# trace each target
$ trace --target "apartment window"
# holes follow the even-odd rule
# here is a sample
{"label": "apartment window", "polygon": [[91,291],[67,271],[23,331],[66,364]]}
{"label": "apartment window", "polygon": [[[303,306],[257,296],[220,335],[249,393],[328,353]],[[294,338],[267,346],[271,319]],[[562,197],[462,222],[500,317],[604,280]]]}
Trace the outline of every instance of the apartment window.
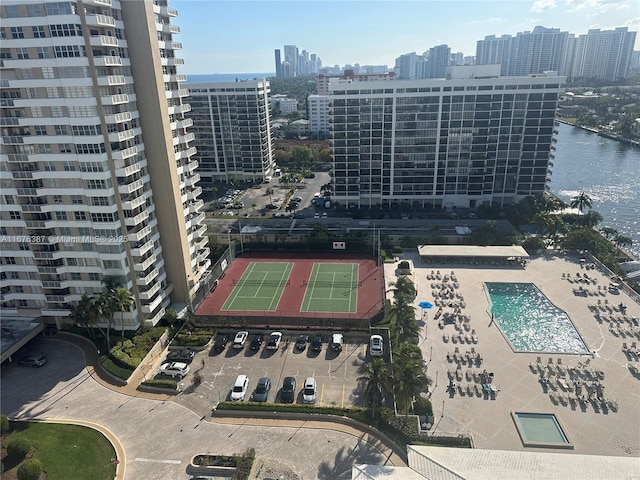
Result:
{"label": "apartment window", "polygon": [[33,17],[43,16],[42,15],[40,5],[36,4],[27,4],[27,8],[28,16]]}
{"label": "apartment window", "polygon": [[71,199],[72,204],[83,204],[83,197],[79,195],[73,195],[72,194]]}
{"label": "apartment window", "polygon": [[74,219],[78,221],[86,221],[86,212],[79,211],[75,211],[77,212],[74,212]]}
{"label": "apartment window", "polygon": [[56,169],[55,163],[54,163],[50,161],[45,161],[44,164],[44,170],[47,171],[55,171]]}
{"label": "apartment window", "polygon": [[52,153],[52,149],[51,144],[45,143],[47,144],[40,144],[39,149],[40,147],[40,153],[43,154],[48,154]]}
{"label": "apartment window", "polygon": [[46,59],[51,58],[50,48],[46,47],[37,47],[37,52],[39,60],[40,59]]}
{"label": "apartment window", "polygon": [[81,274],[77,272],[70,272],[71,280],[76,281],[80,281],[81,279]]}
{"label": "apartment window", "polygon": [[[13,279],[19,279],[19,273],[17,272],[11,272],[10,274],[10,278]],[[28,245],[27,248],[28,250]]]}
{"label": "apartment window", "polygon": [[15,257],[5,257],[3,263],[9,265],[15,265],[16,263]]}
{"label": "apartment window", "polygon": [[62,153],[73,153],[72,145],[68,143],[63,143],[65,144],[59,144],[59,152]]}
{"label": "apartment window", "polygon": [[100,125],[72,125],[72,131],[73,135],[78,136],[94,135],[98,135],[102,133]]}
{"label": "apartment window", "polygon": [[114,214],[108,213],[91,213],[91,218],[93,222],[113,222],[117,219]]}
{"label": "apartment window", "polygon": [[28,307],[28,301],[23,299],[19,299],[18,302],[18,307]]}
{"label": "apartment window", "polygon": [[69,67],[59,67],[59,74],[60,78],[80,78],[89,77],[90,75],[87,67],[77,66],[71,66]]}
{"label": "apartment window", "polygon": [[67,98],[76,98],[87,97],[92,96],[92,92],[90,87],[81,87],[76,86],[72,87],[63,87],[63,96]]}
{"label": "apartment window", "polygon": [[76,144],[76,152],[80,154],[90,154],[105,153],[105,144]]}
{"label": "apartment window", "polygon": [[82,117],[97,116],[97,106],[69,106],[68,109],[70,117]]}
{"label": "apartment window", "polygon": [[76,258],[67,258],[66,261],[67,265],[70,266],[77,266],[78,264],[78,262]]}
{"label": "apartment window", "polygon": [[14,286],[15,293],[24,293],[24,290],[22,286]]}
{"label": "apartment window", "polygon": [[54,195],[53,198],[54,203],[57,204],[61,204],[62,202],[62,196],[60,195]]}
{"label": "apartment window", "polygon": [[89,243],[82,243],[82,250],[85,252],[92,252],[93,250],[93,244]]}
{"label": "apartment window", "polygon": [[15,18],[19,16],[18,11],[18,9],[16,5],[6,5],[5,8],[6,14],[8,18]]}
{"label": "apartment window", "polygon": [[80,36],[82,35],[81,26],[77,24],[55,24],[50,26],[51,37],[59,37]]}
{"label": "apartment window", "polygon": [[29,59],[29,55],[28,50],[27,48],[16,48],[16,51],[17,59]]}
{"label": "apartment window", "polygon": [[8,51],[4,51],[0,52],[0,59],[11,59],[11,53]]}
{"label": "apartment window", "polygon": [[11,27],[11,34],[13,39],[23,39],[24,37],[23,27]]}
{"label": "apartment window", "polygon": [[46,87],[46,90],[47,98],[59,98],[60,96],[59,89],[56,87]]}
{"label": "apartment window", "polygon": [[61,106],[52,106],[51,109],[51,116],[55,118],[57,118],[65,116],[64,113],[63,107]]}
{"label": "apartment window", "polygon": [[99,163],[81,162],[80,163],[80,171],[85,172],[100,172],[104,171],[103,165]]}
{"label": "apartment window", "polygon": [[75,14],[75,6],[70,2],[56,2],[52,3],[45,3],[45,9],[47,15],[62,15]]}
{"label": "apartment window", "polygon": [[89,280],[92,281],[100,281],[100,275],[97,273],[89,273]]}
{"label": "apartment window", "polygon": [[36,38],[44,38],[46,37],[45,30],[44,26],[32,26],[33,37]]}
{"label": "apartment window", "polygon": [[105,189],[106,185],[105,181],[101,180],[92,180],[94,179],[85,181],[87,190],[88,189]]}
{"label": "apartment window", "polygon": [[76,166],[74,162],[70,161],[65,161],[64,164],[64,171],[76,171]]}
{"label": "apartment window", "polygon": [[11,195],[6,195],[4,196],[5,200],[5,203],[8,204],[15,204],[15,200],[13,196]]}
{"label": "apartment window", "polygon": [[61,46],[54,46],[55,58],[66,58],[79,57],[83,56],[81,53],[80,47],[75,45],[65,45]]}
{"label": "apartment window", "polygon": [[9,211],[9,215],[11,220],[20,220],[21,216],[20,211]]}
{"label": "apartment window", "polygon": [[46,126],[40,125],[36,125],[35,127],[34,125],[35,135],[47,135]]}
{"label": "apartment window", "polygon": [[90,234],[90,229],[86,227],[79,227],[78,230],[78,234],[81,236],[89,236]]}
{"label": "apartment window", "polygon": [[62,221],[66,221],[68,219],[67,216],[67,212],[61,211],[57,211],[56,213],[55,211],[56,220]]}
{"label": "apartment window", "polygon": [[108,206],[113,204],[113,203],[109,197],[91,197],[91,205],[96,206]]}
{"label": "apartment window", "polygon": [[55,125],[55,135],[66,135],[67,133],[67,129],[66,125]]}
{"label": "apartment window", "polygon": [[42,78],[45,79],[50,79],[55,78],[54,71],[53,67],[43,67],[41,68],[42,72]]}

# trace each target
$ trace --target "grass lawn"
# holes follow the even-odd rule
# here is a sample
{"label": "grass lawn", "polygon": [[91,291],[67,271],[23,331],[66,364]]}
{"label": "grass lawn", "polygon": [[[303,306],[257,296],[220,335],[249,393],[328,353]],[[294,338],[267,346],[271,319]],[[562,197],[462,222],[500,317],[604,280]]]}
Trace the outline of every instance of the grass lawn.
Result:
{"label": "grass lawn", "polygon": [[[115,451],[112,445],[100,432],[83,426],[46,423],[12,422],[12,432],[6,439],[18,436],[28,439],[36,448],[35,458],[40,460],[47,475],[47,480],[112,480],[115,475],[115,465],[111,463],[111,459],[115,457]],[[11,480],[17,478],[16,473],[19,465],[2,474],[3,479]]]}

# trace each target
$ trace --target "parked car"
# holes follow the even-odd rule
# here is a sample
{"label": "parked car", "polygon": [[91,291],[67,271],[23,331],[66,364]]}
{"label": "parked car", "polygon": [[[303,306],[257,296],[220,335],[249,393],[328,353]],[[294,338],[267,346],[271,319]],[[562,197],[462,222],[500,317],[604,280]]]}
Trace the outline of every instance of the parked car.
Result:
{"label": "parked car", "polygon": [[332,336],[331,347],[333,351],[337,351],[338,352],[342,350],[343,346],[344,339],[343,334],[333,334]]}
{"label": "parked car", "polygon": [[378,357],[383,355],[383,340],[382,336],[378,335],[372,335],[370,338],[370,352],[371,356]]}
{"label": "parked car", "polygon": [[307,335],[300,335],[297,339],[295,343],[295,350],[299,351],[303,351],[306,349],[309,338]]}
{"label": "parked car", "polygon": [[315,336],[312,341],[311,348],[314,351],[318,351],[318,352],[322,350],[322,337],[320,336]]}
{"label": "parked car", "polygon": [[243,400],[246,394],[248,386],[248,377],[245,375],[238,375],[238,376],[231,391],[230,399],[233,401],[239,401]]}
{"label": "parked car", "polygon": [[252,400],[256,402],[266,402],[271,388],[271,383],[270,379],[266,377],[259,378],[259,380],[255,390],[252,395]]}
{"label": "parked car", "polygon": [[323,211],[322,216],[323,219],[328,218],[328,215],[325,211],[324,213]]}
{"label": "parked car", "polygon": [[218,353],[224,350],[230,338],[231,337],[227,334],[218,334],[216,338],[216,340],[213,349],[214,352]]}
{"label": "parked car", "polygon": [[22,367],[31,367],[38,368],[42,366],[47,363],[47,359],[44,355],[40,354],[33,354],[35,355],[30,355],[26,357],[19,360],[18,365]]}
{"label": "parked car", "polygon": [[243,348],[249,335],[247,331],[239,331],[235,336],[233,344],[233,348],[238,349],[239,349]]}
{"label": "parked car", "polygon": [[253,337],[250,344],[250,350],[254,351],[259,350],[263,342],[264,338],[264,336],[260,334],[257,334],[253,336]]}
{"label": "parked car", "polygon": [[181,379],[186,376],[189,371],[189,365],[183,362],[174,362],[162,364],[157,374],[169,376],[176,378]]}
{"label": "parked car", "polygon": [[166,361],[171,362],[179,362],[190,363],[195,356],[196,352],[190,349],[183,349],[179,350],[170,351],[167,356]]}
{"label": "parked car", "polygon": [[284,377],[280,398],[283,403],[293,403],[295,399],[296,381],[294,377]]}
{"label": "parked car", "polygon": [[277,350],[280,344],[281,339],[282,337],[282,333],[280,332],[272,332],[268,340],[266,349],[271,350]]}
{"label": "parked car", "polygon": [[314,377],[307,377],[304,382],[303,395],[303,403],[311,404],[316,402],[316,393],[317,389],[316,386],[316,381]]}
{"label": "parked car", "polygon": [[294,196],[296,197],[292,197],[291,200],[293,202],[299,203],[302,202],[302,198],[298,196]]}
{"label": "parked car", "polygon": [[319,217],[320,219],[320,213],[315,212],[317,213],[314,214],[314,218],[318,219]]}

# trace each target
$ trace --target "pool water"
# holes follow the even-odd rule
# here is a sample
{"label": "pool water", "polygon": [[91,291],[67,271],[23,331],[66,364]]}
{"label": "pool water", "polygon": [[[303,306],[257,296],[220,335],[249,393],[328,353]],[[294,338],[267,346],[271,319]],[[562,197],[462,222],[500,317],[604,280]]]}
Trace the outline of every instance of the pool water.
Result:
{"label": "pool water", "polygon": [[523,352],[568,353],[578,354],[589,353],[589,349],[566,312],[552,304],[544,294],[532,283],[519,283],[485,282],[486,289],[491,303],[491,313],[494,321],[498,326],[514,351]]}
{"label": "pool water", "polygon": [[515,414],[520,426],[520,430],[524,437],[525,442],[531,442],[548,444],[559,443],[567,444],[569,442],[554,414],[518,413]]}

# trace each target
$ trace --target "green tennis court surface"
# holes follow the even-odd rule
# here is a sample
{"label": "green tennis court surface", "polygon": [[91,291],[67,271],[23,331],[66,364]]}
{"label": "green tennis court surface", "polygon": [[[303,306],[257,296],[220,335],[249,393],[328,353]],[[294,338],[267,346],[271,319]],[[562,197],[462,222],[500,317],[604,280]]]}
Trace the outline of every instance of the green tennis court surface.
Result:
{"label": "green tennis court surface", "polygon": [[355,313],[357,309],[358,280],[359,264],[355,263],[314,263],[309,280],[305,282],[306,290],[301,307],[301,312],[326,312]]}
{"label": "green tennis court surface", "polygon": [[220,310],[250,310],[275,311],[285,288],[290,283],[289,277],[294,264],[287,262],[251,262],[248,266],[240,279],[233,279],[234,287],[232,292]]}

